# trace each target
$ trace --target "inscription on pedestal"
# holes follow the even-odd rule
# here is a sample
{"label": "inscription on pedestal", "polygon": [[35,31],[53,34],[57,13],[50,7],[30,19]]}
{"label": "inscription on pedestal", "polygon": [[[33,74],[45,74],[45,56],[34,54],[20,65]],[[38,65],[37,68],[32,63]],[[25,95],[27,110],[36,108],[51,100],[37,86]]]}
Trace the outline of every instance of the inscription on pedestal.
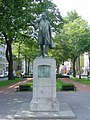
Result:
{"label": "inscription on pedestal", "polygon": [[42,65],[38,66],[38,78],[51,78],[51,66],[47,65]]}

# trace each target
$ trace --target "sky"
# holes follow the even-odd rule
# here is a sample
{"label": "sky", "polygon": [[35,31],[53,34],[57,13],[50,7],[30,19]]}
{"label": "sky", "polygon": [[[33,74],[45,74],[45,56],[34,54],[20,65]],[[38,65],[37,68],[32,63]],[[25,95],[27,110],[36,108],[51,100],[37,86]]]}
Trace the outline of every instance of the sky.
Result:
{"label": "sky", "polygon": [[61,14],[63,17],[66,16],[68,11],[70,12],[71,11],[75,9],[76,9],[76,11],[80,17],[81,15],[83,19],[87,21],[88,21],[88,22],[90,26],[90,0],[52,0],[54,4],[55,3],[56,4],[59,9],[59,10],[61,13]]}

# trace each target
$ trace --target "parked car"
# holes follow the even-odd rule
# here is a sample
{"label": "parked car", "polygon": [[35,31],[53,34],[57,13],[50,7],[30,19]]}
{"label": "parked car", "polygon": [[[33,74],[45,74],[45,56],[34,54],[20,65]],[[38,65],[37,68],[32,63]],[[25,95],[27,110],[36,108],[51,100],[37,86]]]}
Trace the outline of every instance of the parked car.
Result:
{"label": "parked car", "polygon": [[7,70],[4,74],[5,77],[8,77],[8,72]]}
{"label": "parked car", "polygon": [[0,74],[0,78],[3,78],[4,76],[4,74]]}
{"label": "parked car", "polygon": [[0,76],[1,78],[8,77],[8,71],[4,71],[6,72],[3,72],[3,74],[0,74]]}

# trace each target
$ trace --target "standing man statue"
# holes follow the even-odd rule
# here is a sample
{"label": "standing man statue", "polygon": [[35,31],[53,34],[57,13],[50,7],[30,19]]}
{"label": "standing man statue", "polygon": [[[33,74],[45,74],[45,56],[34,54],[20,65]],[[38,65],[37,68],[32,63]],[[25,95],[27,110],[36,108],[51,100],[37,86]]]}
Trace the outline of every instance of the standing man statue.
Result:
{"label": "standing man statue", "polygon": [[40,15],[42,16],[36,20],[37,26],[38,30],[39,28],[38,35],[38,43],[40,46],[40,51],[41,57],[49,56],[48,55],[48,51],[50,47],[51,49],[52,44],[51,35],[51,30],[49,21],[46,20],[46,15],[44,12]]}

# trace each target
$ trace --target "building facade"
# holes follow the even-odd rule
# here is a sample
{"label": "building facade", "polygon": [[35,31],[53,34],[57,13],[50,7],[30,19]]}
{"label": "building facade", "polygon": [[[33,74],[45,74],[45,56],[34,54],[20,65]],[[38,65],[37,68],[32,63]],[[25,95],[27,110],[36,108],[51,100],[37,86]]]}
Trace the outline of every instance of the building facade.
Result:
{"label": "building facade", "polygon": [[6,55],[5,54],[6,50],[6,46],[2,44],[1,46],[0,44],[0,75],[4,74],[4,73],[6,70]]}

